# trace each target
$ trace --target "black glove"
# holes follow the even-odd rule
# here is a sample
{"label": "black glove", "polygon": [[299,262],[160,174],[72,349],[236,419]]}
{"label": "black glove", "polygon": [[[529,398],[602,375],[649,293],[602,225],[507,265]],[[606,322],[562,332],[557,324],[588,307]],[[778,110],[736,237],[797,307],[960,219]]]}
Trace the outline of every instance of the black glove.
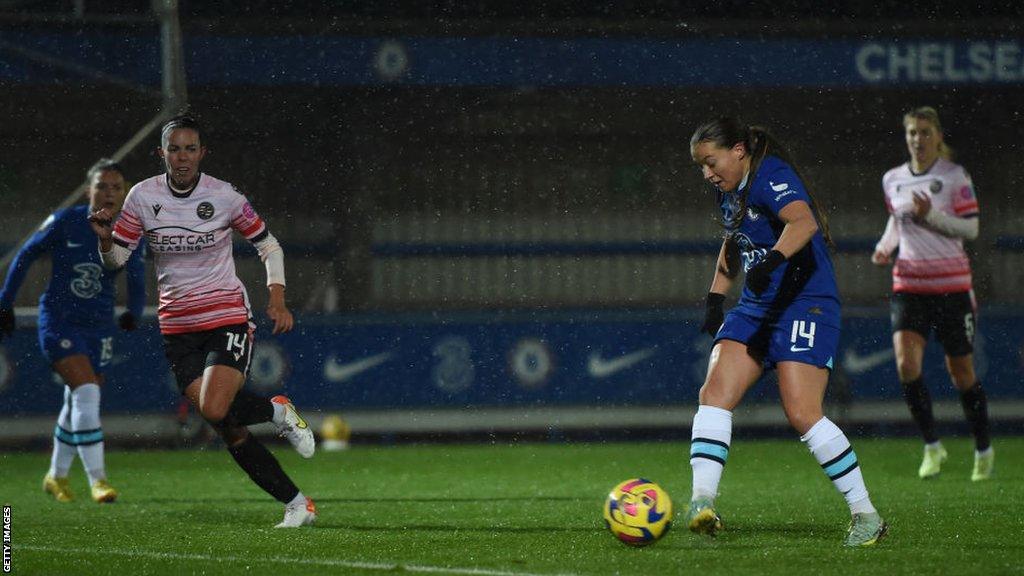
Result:
{"label": "black glove", "polygon": [[121,329],[125,331],[134,331],[137,327],[137,322],[135,316],[130,312],[126,311],[118,317],[118,324]]}
{"label": "black glove", "polygon": [[0,341],[5,337],[10,337],[13,333],[16,327],[15,315],[13,309],[9,308],[0,308]]}
{"label": "black glove", "polygon": [[746,286],[754,295],[759,296],[768,288],[771,280],[771,275],[773,271],[786,261],[786,257],[780,252],[772,249],[762,261],[749,269],[746,273]]}
{"label": "black glove", "polygon": [[700,331],[713,337],[716,335],[724,320],[724,315],[723,306],[725,299],[724,295],[712,292],[709,292],[706,299],[706,308],[704,321]]}

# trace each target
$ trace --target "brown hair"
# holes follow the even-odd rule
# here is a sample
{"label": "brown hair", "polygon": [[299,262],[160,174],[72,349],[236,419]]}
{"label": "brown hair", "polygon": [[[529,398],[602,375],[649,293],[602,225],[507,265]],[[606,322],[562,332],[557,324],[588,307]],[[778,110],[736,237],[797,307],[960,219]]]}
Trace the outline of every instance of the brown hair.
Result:
{"label": "brown hair", "polygon": [[[779,158],[791,167],[804,184],[811,201],[811,207],[826,243],[830,246],[834,246],[830,232],[827,215],[823,212],[788,150],[772,135],[765,128],[758,126],[747,126],[734,117],[722,117],[699,126],[690,139],[691,150],[702,142],[711,142],[722,148],[731,148],[741,142],[751,157],[751,162],[749,178],[753,180],[761,163],[766,155],[770,154]],[[740,208],[730,221],[723,222],[724,227],[731,230],[737,228],[745,217],[747,202],[747,193],[743,192],[739,194]]]}

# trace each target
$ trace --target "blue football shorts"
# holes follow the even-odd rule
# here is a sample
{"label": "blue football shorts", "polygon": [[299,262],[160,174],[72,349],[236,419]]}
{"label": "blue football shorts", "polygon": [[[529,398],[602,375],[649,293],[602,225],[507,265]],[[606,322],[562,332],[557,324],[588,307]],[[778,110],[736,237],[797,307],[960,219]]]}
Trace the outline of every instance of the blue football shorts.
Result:
{"label": "blue football shorts", "polygon": [[754,357],[762,359],[765,369],[773,369],[778,362],[793,361],[833,370],[840,332],[839,327],[822,322],[822,316],[808,313],[787,314],[784,318],[773,321],[755,317],[736,309],[729,311],[715,338],[715,342],[725,339],[732,340],[746,344]]}
{"label": "blue football shorts", "polygon": [[113,357],[113,329],[108,327],[102,328],[90,328],[65,323],[50,322],[40,324],[38,332],[39,343],[43,353],[52,365],[58,361],[69,356],[80,354],[86,355],[89,359],[93,369],[97,374],[101,374],[110,363]]}

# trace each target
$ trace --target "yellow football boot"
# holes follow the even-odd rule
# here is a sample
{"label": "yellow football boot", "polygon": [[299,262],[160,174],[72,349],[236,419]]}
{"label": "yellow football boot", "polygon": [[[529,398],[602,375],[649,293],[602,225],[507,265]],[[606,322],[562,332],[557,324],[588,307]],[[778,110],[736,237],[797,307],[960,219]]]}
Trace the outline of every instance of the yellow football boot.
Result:
{"label": "yellow football boot", "polygon": [[98,503],[111,503],[115,501],[118,495],[117,491],[104,480],[98,480],[91,485],[91,495],[93,500]]}
{"label": "yellow football boot", "polygon": [[53,496],[57,502],[67,503],[73,501],[74,497],[70,489],[68,478],[56,478],[48,474],[44,477],[42,485],[44,492]]}

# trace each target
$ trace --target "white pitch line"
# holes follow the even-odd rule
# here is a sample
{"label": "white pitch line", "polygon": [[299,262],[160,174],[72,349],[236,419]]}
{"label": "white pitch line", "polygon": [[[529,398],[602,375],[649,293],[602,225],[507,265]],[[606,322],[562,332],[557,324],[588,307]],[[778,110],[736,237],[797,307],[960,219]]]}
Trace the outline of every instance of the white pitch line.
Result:
{"label": "white pitch line", "polygon": [[411,564],[363,562],[326,559],[321,560],[302,558],[263,558],[194,554],[138,550],[110,549],[102,549],[92,548],[88,549],[29,545],[15,545],[12,551],[16,554],[18,550],[29,550],[46,552],[109,555],[158,559],[215,562],[235,562],[251,564],[261,562],[318,566],[342,567],[347,568],[384,571],[403,571],[417,573],[444,574],[454,574],[472,576],[577,576],[570,573],[544,574],[485,569],[418,565]]}

